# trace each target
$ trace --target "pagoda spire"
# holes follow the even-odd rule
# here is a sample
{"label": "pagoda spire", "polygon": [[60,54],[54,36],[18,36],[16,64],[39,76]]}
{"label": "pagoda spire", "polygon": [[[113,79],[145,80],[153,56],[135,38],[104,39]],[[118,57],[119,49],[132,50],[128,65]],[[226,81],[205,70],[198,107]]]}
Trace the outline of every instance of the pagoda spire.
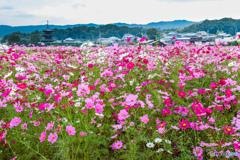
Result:
{"label": "pagoda spire", "polygon": [[48,27],[48,19],[47,21],[47,29]]}

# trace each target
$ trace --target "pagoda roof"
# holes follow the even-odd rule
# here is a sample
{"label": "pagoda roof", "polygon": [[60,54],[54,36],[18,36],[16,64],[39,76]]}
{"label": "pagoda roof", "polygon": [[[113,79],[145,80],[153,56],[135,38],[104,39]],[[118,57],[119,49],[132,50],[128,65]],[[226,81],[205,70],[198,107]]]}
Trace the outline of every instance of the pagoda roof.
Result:
{"label": "pagoda roof", "polygon": [[49,28],[47,28],[44,30],[42,31],[47,31],[51,32],[55,31]]}

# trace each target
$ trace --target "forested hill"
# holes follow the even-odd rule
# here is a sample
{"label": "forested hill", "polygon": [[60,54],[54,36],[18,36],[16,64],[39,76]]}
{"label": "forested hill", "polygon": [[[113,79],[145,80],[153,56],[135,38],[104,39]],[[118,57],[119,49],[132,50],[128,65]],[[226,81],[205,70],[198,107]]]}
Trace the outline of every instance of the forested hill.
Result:
{"label": "forested hill", "polygon": [[[146,24],[134,24],[120,23],[116,23],[112,24],[120,27],[122,26],[126,26],[132,28],[134,27],[151,28],[151,27],[163,29],[179,29],[198,22],[187,21],[185,20],[176,20],[174,21],[167,21],[153,22]],[[41,31],[45,29],[46,27],[46,25],[27,26],[14,26],[16,27],[4,25],[0,25],[0,37],[10,34],[14,32],[19,32],[26,33],[35,32],[36,30]],[[88,23],[90,24],[85,24],[67,25],[62,25],[64,26],[58,25],[49,25],[50,28],[55,29],[65,29],[77,27],[81,26],[94,27],[105,26],[103,25]]]}
{"label": "forested hill", "polygon": [[184,28],[179,30],[179,32],[186,33],[190,32],[205,31],[210,33],[211,34],[216,34],[218,30],[219,31],[222,31],[229,34],[234,35],[235,35],[236,30],[238,33],[240,30],[240,20],[238,19],[226,18],[222,18],[224,19],[216,20],[205,20],[201,23],[199,23],[193,24]]}

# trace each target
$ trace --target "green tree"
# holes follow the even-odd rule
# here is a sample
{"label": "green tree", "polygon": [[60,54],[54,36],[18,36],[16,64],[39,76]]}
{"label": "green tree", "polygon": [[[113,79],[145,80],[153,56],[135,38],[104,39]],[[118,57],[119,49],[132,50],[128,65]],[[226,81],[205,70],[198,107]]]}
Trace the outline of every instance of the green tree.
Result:
{"label": "green tree", "polygon": [[146,33],[150,40],[151,39],[155,39],[153,40],[157,39],[158,35],[158,30],[155,28],[149,28],[151,29],[147,29],[147,33]]}
{"label": "green tree", "polygon": [[26,38],[21,38],[20,43],[19,41],[20,46],[21,44],[28,45],[29,44],[29,40]]}
{"label": "green tree", "polygon": [[36,43],[40,42],[40,38],[39,35],[35,34],[31,36],[30,41],[32,43]]}
{"label": "green tree", "polygon": [[142,38],[143,36],[143,34],[141,33],[139,33],[135,36]]}
{"label": "green tree", "polygon": [[9,34],[8,43],[11,44],[12,44],[20,42],[20,37],[16,34],[11,34],[10,36]]}

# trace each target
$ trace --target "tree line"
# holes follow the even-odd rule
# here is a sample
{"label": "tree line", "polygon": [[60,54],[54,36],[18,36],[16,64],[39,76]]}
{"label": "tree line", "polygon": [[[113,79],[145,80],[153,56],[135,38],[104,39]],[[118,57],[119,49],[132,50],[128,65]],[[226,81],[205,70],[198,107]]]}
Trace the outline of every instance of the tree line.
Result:
{"label": "tree line", "polygon": [[219,31],[222,32],[233,35],[237,34],[235,33],[239,31],[240,31],[240,20],[229,18],[222,18],[224,19],[216,20],[205,20],[201,23],[199,23],[193,24],[189,26],[182,29],[177,30],[178,32],[183,33],[189,33],[201,31],[205,31],[211,34],[217,34]]}
{"label": "tree line", "polygon": [[[128,33],[141,38],[146,35],[149,39],[155,40],[159,40],[159,39],[163,33],[171,31],[175,31],[177,29],[158,30],[160,29],[152,28],[148,28],[148,29],[140,27],[135,27],[119,26],[108,24],[110,25],[99,26],[101,27],[95,27],[81,26],[72,28],[64,29],[53,29],[54,31],[54,39],[56,40],[60,40],[62,41],[69,37],[83,41],[90,40],[96,42],[96,41],[99,37],[104,38],[108,38],[113,36],[121,39],[124,35],[124,34]],[[26,45],[30,43],[35,43],[39,42],[43,38],[42,33],[44,32],[36,30],[35,32],[25,33],[20,32],[15,32],[11,34],[7,35],[6,35],[2,38],[1,43],[5,43],[7,42],[10,44],[16,43],[17,44],[24,44]]]}

